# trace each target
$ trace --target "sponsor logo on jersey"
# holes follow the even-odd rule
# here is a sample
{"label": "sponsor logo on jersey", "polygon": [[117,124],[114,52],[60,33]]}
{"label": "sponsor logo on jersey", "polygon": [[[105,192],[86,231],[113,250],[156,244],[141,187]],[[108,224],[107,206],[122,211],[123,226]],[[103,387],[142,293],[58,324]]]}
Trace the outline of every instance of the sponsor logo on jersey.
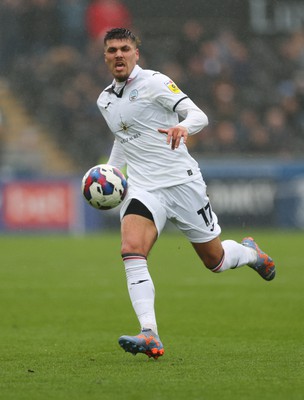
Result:
{"label": "sponsor logo on jersey", "polygon": [[122,138],[120,141],[121,144],[124,144],[132,141],[135,140],[141,136],[141,133],[137,133],[131,136],[126,138]]}
{"label": "sponsor logo on jersey", "polygon": [[171,80],[170,80],[164,84],[166,84],[166,85],[169,89],[169,90],[175,94],[177,94],[181,92],[177,85]]}
{"label": "sponsor logo on jersey", "polygon": [[135,89],[131,91],[129,95],[129,100],[132,101],[136,100],[138,96],[138,91],[139,90]]}

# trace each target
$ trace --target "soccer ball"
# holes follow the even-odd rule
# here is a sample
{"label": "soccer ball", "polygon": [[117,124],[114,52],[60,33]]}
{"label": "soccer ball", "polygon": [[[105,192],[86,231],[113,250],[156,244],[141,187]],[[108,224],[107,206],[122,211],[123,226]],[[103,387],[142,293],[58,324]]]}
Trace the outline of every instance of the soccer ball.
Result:
{"label": "soccer ball", "polygon": [[122,202],[126,195],[127,191],[127,180],[120,170],[108,164],[101,164],[93,167],[87,171],[82,180],[82,192],[85,198],[89,203],[93,207],[100,210],[108,210],[117,207]]}

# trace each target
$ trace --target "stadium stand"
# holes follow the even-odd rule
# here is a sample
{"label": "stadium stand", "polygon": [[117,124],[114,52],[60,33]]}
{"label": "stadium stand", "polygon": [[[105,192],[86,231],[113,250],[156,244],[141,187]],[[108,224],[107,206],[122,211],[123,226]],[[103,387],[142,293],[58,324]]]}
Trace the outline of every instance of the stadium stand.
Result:
{"label": "stadium stand", "polygon": [[[208,26],[199,19],[187,18],[184,24],[180,18],[158,20],[157,32],[150,29],[156,24],[152,17],[138,20],[134,30],[141,38],[143,43],[141,65],[160,70],[170,75],[209,116],[210,124],[202,133],[193,137],[189,144],[195,155],[233,157],[237,154],[262,157],[281,157],[286,159],[301,157],[304,151],[304,52],[304,31],[300,29],[286,34],[263,37],[255,35],[244,36],[232,26],[224,26],[220,29]],[[85,30],[84,14],[89,2],[70,2],[70,8],[77,7],[79,23],[84,23],[78,29],[84,35],[75,39],[75,26],[66,24],[66,16],[53,0],[35,1],[4,0],[1,10],[4,23],[0,22],[0,48],[3,55],[0,67],[0,75],[8,81],[18,100],[22,102],[31,116],[50,133],[60,149],[70,157],[81,171],[86,170],[94,162],[107,155],[112,142],[112,138],[96,106],[96,100],[100,91],[108,84],[111,78],[103,64],[101,41],[91,39]],[[36,25],[34,37],[30,34],[28,14],[31,10],[32,21],[39,21],[39,14],[43,15],[50,23]],[[50,17],[57,22],[51,24]],[[12,31],[11,37],[6,31]]]}
{"label": "stadium stand", "polygon": [[1,148],[0,173],[2,169],[6,177],[17,172],[19,176],[27,176],[40,174],[44,176],[53,175],[70,175],[74,173],[75,169],[75,162],[63,151],[59,148],[58,144],[45,128],[37,123],[28,113],[22,103],[20,103],[5,82],[0,82],[0,105],[1,115],[0,138],[2,139]]}

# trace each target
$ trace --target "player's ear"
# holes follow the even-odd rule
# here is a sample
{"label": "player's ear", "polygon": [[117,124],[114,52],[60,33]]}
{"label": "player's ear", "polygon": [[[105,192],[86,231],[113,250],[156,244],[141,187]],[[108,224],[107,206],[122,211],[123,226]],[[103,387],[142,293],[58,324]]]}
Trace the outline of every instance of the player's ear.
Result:
{"label": "player's ear", "polygon": [[138,61],[139,57],[139,50],[140,49],[136,48],[136,61]]}

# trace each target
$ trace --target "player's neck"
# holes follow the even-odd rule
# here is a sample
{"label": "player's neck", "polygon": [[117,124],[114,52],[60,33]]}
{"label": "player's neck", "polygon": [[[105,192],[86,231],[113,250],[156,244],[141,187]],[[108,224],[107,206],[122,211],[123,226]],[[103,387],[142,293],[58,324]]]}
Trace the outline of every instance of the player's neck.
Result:
{"label": "player's neck", "polygon": [[116,81],[115,79],[114,86],[115,88],[119,89],[123,87],[126,83],[126,81]]}

